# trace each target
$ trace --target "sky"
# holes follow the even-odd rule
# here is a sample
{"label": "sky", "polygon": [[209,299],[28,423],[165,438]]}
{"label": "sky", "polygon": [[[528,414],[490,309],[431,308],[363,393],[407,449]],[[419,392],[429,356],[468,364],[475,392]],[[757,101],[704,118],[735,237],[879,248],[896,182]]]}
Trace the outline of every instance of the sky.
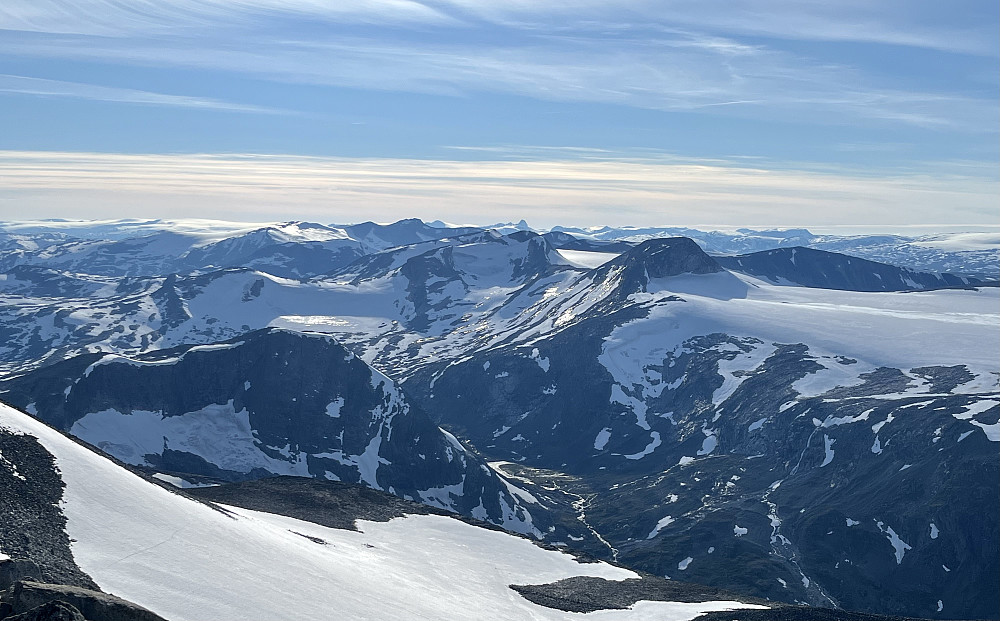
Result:
{"label": "sky", "polygon": [[416,217],[479,224],[525,219],[534,226],[649,225],[850,227],[867,230],[1000,227],[1000,7],[995,0],[837,0],[532,0],[3,0],[0,4],[0,219],[145,217],[350,222]]}

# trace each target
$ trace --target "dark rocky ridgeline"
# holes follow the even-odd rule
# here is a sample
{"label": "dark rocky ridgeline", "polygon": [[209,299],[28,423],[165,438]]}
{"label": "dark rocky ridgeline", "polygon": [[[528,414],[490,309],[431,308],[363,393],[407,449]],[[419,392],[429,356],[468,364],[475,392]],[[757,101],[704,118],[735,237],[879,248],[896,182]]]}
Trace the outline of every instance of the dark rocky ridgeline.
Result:
{"label": "dark rocky ridgeline", "polygon": [[281,476],[249,481],[188,489],[184,493],[200,499],[294,518],[332,528],[355,530],[357,520],[384,522],[407,515],[454,515],[446,511],[411,501],[360,485],[298,477]]}
{"label": "dark rocky ridgeline", "polygon": [[870,292],[885,291],[901,291],[952,288],[969,288],[986,283],[976,278],[916,271],[906,268],[889,265],[839,253],[802,247],[792,247],[761,251],[744,255],[715,257],[717,262],[728,269],[777,282],[819,288]]}
{"label": "dark rocky ridgeline", "polygon": [[546,584],[530,585],[510,585],[513,589],[531,602],[547,607],[571,612],[586,613],[602,610],[626,609],[641,601],[660,601],[694,603],[712,601],[733,601],[767,605],[766,600],[748,597],[716,588],[685,582],[681,582],[643,573],[639,578],[620,580],[609,580],[597,577],[577,576]]}
{"label": "dark rocky ridgeline", "polygon": [[259,330],[227,342],[206,346],[187,346],[128,358],[90,355],[61,362],[0,383],[3,399],[131,464],[179,474],[187,473],[235,481],[278,475],[297,475],[360,483],[401,496],[476,517],[520,532],[546,528],[544,511],[529,515],[530,501],[514,495],[507,486],[480,458],[467,451],[455,438],[438,428],[419,407],[412,406],[396,385],[327,336],[278,330]]}
{"label": "dark rocky ridgeline", "polygon": [[26,578],[96,589],[98,585],[74,563],[69,538],[65,531],[66,519],[59,506],[65,485],[50,453],[32,436],[16,434],[0,428],[0,551],[13,560],[0,562],[0,590],[7,589],[16,581]]}
{"label": "dark rocky ridgeline", "polygon": [[697,617],[692,621],[923,621],[922,618],[906,617],[863,613],[819,607],[789,606],[781,606],[766,610],[756,609],[744,609],[729,611],[718,611],[704,614]]}

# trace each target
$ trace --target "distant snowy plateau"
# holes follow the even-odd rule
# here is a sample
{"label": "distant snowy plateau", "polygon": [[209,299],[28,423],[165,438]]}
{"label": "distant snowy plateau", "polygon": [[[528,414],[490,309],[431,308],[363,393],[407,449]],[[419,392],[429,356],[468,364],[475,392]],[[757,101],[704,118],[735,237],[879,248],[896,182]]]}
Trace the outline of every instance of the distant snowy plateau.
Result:
{"label": "distant snowy plateau", "polygon": [[323,225],[131,220],[0,222],[0,619],[44,603],[45,583],[72,590],[84,618],[129,618],[181,620],[226,619],[872,619],[879,618],[1000,619],[1000,234],[960,233],[919,237],[814,235],[807,230],[577,229],[530,230],[524,222],[485,228],[406,220],[391,224]]}

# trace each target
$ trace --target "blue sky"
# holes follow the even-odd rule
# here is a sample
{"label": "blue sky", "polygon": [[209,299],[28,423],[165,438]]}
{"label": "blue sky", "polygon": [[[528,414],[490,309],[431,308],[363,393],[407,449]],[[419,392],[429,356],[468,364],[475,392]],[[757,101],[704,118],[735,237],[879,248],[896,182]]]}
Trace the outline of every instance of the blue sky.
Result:
{"label": "blue sky", "polygon": [[3,0],[0,17],[0,217],[203,217],[340,221],[408,217],[482,223],[525,217],[534,224],[623,224],[867,226],[879,230],[906,225],[998,225],[998,73],[1000,13],[996,0],[943,3],[922,1],[642,0],[489,1],[485,0]]}

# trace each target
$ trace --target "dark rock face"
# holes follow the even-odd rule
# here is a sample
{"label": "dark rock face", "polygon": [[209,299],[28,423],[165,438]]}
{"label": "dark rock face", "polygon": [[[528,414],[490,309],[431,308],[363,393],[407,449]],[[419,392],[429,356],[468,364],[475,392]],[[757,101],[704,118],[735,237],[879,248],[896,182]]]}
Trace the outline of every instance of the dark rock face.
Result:
{"label": "dark rock face", "polygon": [[367,487],[330,481],[292,477],[274,477],[257,480],[216,486],[188,489],[185,493],[200,499],[259,511],[287,516],[328,527],[349,530],[357,530],[356,521],[361,520],[384,522],[406,515],[452,515],[445,511],[399,498]]}
{"label": "dark rock face", "polygon": [[89,442],[126,463],[177,473],[201,475],[235,481],[285,474],[361,483],[407,498],[464,513],[513,528],[525,528],[532,520],[497,475],[451,436],[438,428],[420,408],[412,406],[392,381],[374,370],[327,336],[264,329],[215,346],[177,348],[126,359],[113,356],[69,360],[4,383],[7,401],[36,412],[38,417]]}
{"label": "dark rock face", "polygon": [[0,588],[6,588],[15,581],[28,577],[50,582],[97,588],[96,584],[75,565],[70,547],[70,541],[65,531],[66,519],[58,505],[63,495],[64,484],[50,454],[31,436],[19,435],[0,429],[0,549],[13,560],[0,563]]}
{"label": "dark rock face", "polygon": [[726,600],[747,603],[763,603],[763,600],[743,597],[714,588],[668,580],[655,576],[645,575],[641,578],[616,581],[596,577],[578,576],[547,584],[535,585],[511,585],[511,588],[533,603],[563,611],[585,613],[601,610],[626,609],[641,601],[700,602]]}
{"label": "dark rock face", "polygon": [[873,292],[880,291],[902,291],[947,288],[967,288],[985,283],[975,278],[915,271],[842,254],[802,247],[793,247],[762,251],[745,255],[716,257],[717,262],[728,269],[778,282],[818,288]]}
{"label": "dark rock face", "polygon": [[21,581],[15,584],[3,597],[14,615],[27,613],[55,602],[61,602],[69,605],[64,607],[60,614],[72,613],[72,609],[76,609],[89,621],[164,621],[162,617],[140,606],[117,597],[96,591],[70,586]]}
{"label": "dark rock face", "polygon": [[692,621],[922,621],[918,618],[860,613],[820,607],[784,606],[766,610],[744,609],[729,611],[718,611],[704,614],[697,617]]}

